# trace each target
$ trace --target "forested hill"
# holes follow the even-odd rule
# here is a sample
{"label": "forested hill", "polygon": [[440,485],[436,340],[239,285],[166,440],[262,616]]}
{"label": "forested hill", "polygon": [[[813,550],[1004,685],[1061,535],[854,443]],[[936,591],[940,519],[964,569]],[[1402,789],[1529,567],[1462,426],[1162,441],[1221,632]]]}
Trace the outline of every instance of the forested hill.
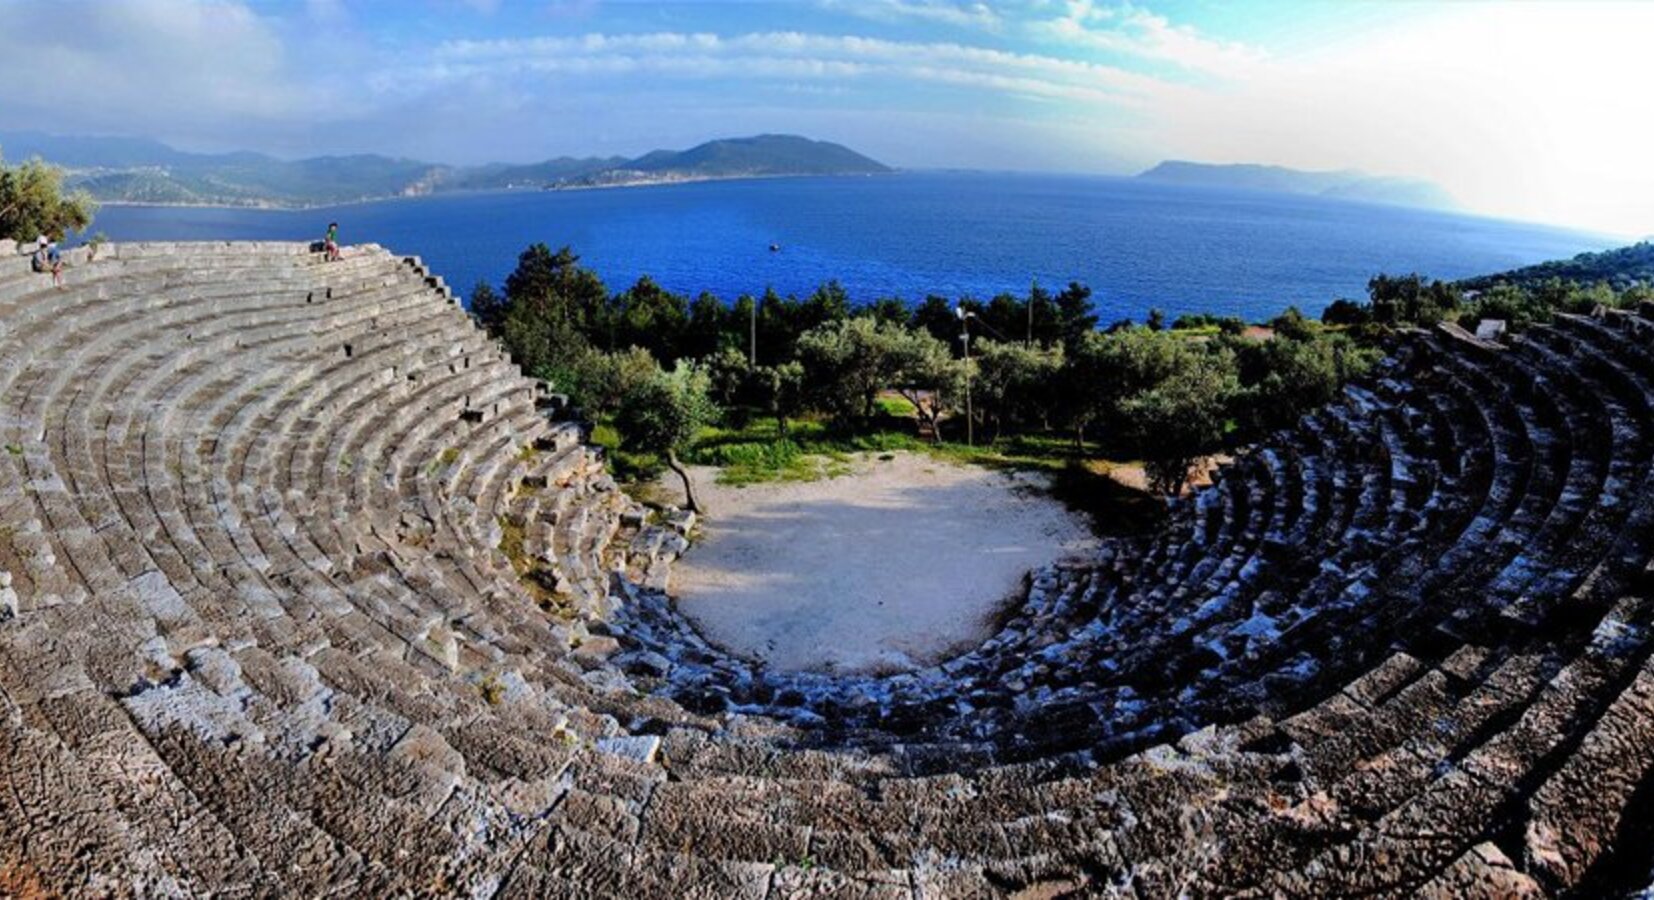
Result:
{"label": "forested hill", "polygon": [[1549,261],[1504,272],[1463,279],[1456,284],[1463,290],[1484,290],[1501,283],[1530,288],[1552,279],[1557,279],[1587,285],[1605,283],[1617,290],[1624,290],[1633,286],[1654,284],[1654,242],[1643,241],[1629,246],[1604,251],[1581,253],[1570,259]]}
{"label": "forested hill", "polygon": [[83,188],[99,201],[155,204],[302,207],[461,190],[603,186],[746,177],[883,173],[891,169],[842,145],[790,135],[768,135],[711,141],[684,151],[658,150],[636,157],[560,157],[534,163],[460,166],[368,154],[287,160],[251,152],[199,153],[181,151],[154,140],[114,137],[66,137],[33,132],[0,133],[0,152],[13,161],[39,157],[66,170],[68,187]]}
{"label": "forested hill", "polygon": [[772,134],[745,138],[714,140],[683,151],[659,150],[601,171],[561,181],[559,187],[601,186],[726,178],[807,175],[877,174],[891,172],[889,167],[839,144],[793,136]]}

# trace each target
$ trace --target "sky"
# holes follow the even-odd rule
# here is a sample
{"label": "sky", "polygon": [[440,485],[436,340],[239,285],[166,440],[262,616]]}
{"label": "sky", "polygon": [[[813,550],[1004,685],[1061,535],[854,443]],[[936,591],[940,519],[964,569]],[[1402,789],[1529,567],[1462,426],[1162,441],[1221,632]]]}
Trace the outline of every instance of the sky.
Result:
{"label": "sky", "polygon": [[1646,59],[1654,39],[1654,3],[1523,0],[1254,2],[1215,0],[793,0],[789,2],[626,2],[595,0],[108,0],[0,1],[0,129],[153,137],[190,151],[255,150],[287,157],[367,151],[458,164],[645,152],[756,132],[793,133],[840,142],[894,166],[1131,174],[1164,159],[1261,163],[1422,178],[1441,185],[1469,211],[1632,236],[1654,234],[1654,116],[1648,115]]}

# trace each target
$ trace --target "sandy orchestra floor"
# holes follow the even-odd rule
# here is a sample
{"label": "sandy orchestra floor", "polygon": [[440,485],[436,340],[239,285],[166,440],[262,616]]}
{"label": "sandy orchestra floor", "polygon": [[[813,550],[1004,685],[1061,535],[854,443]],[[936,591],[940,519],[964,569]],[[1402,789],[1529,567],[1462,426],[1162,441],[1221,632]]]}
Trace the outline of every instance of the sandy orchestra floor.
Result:
{"label": "sandy orchestra floor", "polygon": [[762,658],[781,669],[884,673],[926,665],[959,647],[987,638],[995,615],[1021,586],[1027,570],[1096,546],[1082,519],[1034,488],[1042,475],[1005,473],[942,462],[920,454],[896,454],[884,459],[868,454],[855,460],[852,474],[813,482],[730,487],[716,484],[714,468],[696,472],[710,513],[696,544],[674,569],[673,593],[708,638],[737,653]]}

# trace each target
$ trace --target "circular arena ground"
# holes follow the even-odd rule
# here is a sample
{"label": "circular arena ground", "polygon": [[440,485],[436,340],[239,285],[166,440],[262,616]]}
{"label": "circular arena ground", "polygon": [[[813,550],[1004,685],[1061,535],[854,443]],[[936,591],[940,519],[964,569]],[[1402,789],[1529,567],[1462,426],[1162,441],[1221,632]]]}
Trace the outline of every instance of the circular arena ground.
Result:
{"label": "circular arena ground", "polygon": [[728,487],[715,484],[716,470],[699,472],[705,502],[717,514],[704,523],[694,546],[676,566],[671,591],[685,615],[715,644],[780,669],[854,673],[895,673],[934,663],[988,639],[1002,613],[1021,602],[1027,573],[1058,558],[1096,549],[1083,521],[1040,493],[1040,476],[1014,476],[904,453],[859,456],[850,474],[811,482]]}
{"label": "circular arena ground", "polygon": [[[1322,411],[1242,452],[1152,537],[1107,540],[1078,562],[1051,546],[990,632],[904,670],[794,670],[727,652],[662,592],[685,538],[619,492],[552,387],[530,379],[467,318],[423,264],[366,246],[329,265],[298,244],[107,245],[96,261],[75,250],[64,291],[0,253],[0,835],[0,896],[320,895],[518,897],[1617,896],[1654,882],[1654,308],[1559,319],[1500,345],[1447,329],[1401,335],[1381,369]],[[1022,547],[1023,532],[986,538]]]}

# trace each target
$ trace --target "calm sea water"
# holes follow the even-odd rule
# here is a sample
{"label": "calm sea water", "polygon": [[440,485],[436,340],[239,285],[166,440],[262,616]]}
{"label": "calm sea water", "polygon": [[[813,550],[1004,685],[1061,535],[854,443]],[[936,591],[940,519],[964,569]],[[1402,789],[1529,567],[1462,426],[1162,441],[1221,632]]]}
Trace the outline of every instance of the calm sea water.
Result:
{"label": "calm sea water", "polygon": [[1337,296],[1363,297],[1367,278],[1380,271],[1458,278],[1603,248],[1617,242],[1599,235],[1513,222],[1299,196],[1162,185],[1122,178],[971,173],[907,173],[891,176],[751,180],[607,190],[507,192],[394,200],[301,212],[106,206],[95,226],[113,239],[318,239],[330,220],[339,220],[344,242],[377,242],[400,253],[420,255],[464,295],[481,278],[500,285],[522,248],[535,241],[569,246],[615,290],[647,274],[671,290],[693,295],[706,289],[728,300],[744,292],[806,293],[835,278],[859,301],[890,295],[914,301],[929,293],[985,298],[1001,291],[1024,292],[1034,280],[1054,290],[1075,279],[1091,286],[1102,319],[1141,318],[1149,307],[1266,319],[1292,303],[1314,314]]}

